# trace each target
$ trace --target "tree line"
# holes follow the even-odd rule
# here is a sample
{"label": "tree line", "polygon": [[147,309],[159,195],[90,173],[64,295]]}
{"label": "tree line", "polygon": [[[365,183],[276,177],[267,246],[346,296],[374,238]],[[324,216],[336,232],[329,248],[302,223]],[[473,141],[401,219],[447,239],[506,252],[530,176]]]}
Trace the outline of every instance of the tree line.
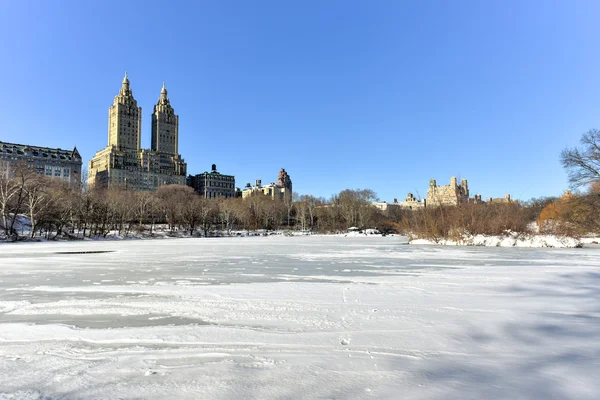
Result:
{"label": "tree line", "polygon": [[24,167],[13,170],[10,178],[0,175],[0,227],[6,240],[17,240],[24,237],[67,238],[80,238],[106,237],[112,230],[121,236],[144,232],[151,235],[158,225],[172,232],[185,231],[191,236],[197,235],[208,236],[213,233],[230,234],[234,230],[254,231],[259,230],[297,229],[308,231],[339,232],[352,226],[373,227],[382,217],[370,203],[377,198],[372,190],[345,190],[329,199],[319,198],[309,195],[295,195],[282,200],[273,200],[266,196],[254,195],[244,199],[208,199],[197,194],[191,187],[180,185],[168,185],[160,187],[156,192],[139,192],[121,188],[101,189],[87,189],[85,185],[74,187],[39,174]]}

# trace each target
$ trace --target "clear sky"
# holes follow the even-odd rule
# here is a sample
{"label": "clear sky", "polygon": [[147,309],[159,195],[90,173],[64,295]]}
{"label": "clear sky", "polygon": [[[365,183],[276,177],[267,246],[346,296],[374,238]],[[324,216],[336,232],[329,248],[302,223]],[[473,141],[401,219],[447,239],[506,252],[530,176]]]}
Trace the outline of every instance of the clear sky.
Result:
{"label": "clear sky", "polygon": [[142,145],[150,148],[152,110],[165,80],[173,108],[180,117],[179,149],[188,164],[188,173],[202,173],[215,162],[220,172],[235,175],[237,187],[256,179],[272,183],[283,166],[289,172],[296,192],[327,196],[346,188],[371,188],[384,200],[403,199],[408,191],[424,197],[431,177],[446,185],[451,175],[468,179],[472,194],[500,197],[509,192],[515,199],[560,194],[568,184],[558,160],[562,148],[577,145],[582,132],[600,127],[600,55],[598,23],[600,1],[480,1],[260,1],[62,1],[0,0],[0,72],[3,94],[0,98],[0,140],[61,148],[78,147],[86,163],[99,150],[107,145],[107,112],[127,70],[133,93],[142,109]]}

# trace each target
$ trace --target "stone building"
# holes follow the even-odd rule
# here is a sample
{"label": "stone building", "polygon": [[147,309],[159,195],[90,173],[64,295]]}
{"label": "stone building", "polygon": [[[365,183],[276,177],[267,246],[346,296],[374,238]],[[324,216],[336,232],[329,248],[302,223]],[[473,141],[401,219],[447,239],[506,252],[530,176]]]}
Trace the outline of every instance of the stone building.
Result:
{"label": "stone building", "polygon": [[396,210],[400,210],[401,208],[398,203],[396,198],[394,203],[387,203],[386,201],[378,202],[372,202],[371,205],[380,210],[383,215],[388,216],[392,215]]}
{"label": "stone building", "polygon": [[179,118],[171,106],[164,83],[152,115],[152,138],[151,149],[141,149],[142,110],[133,96],[127,74],[125,74],[119,94],[115,96],[113,105],[109,108],[108,129],[108,146],[97,153],[89,163],[88,170],[88,183],[90,187],[117,187],[153,191],[164,185],[175,184],[184,185],[186,181],[186,164],[178,151],[178,126]]}
{"label": "stone building", "polygon": [[428,202],[424,199],[422,200],[418,200],[412,193],[408,193],[406,199],[402,202],[398,202],[399,206],[403,208],[414,209],[418,209],[425,208],[427,203]]}
{"label": "stone building", "polygon": [[175,114],[173,109],[167,96],[167,92],[164,81],[158,102],[154,107],[152,118],[152,128],[151,149],[156,152],[172,155],[178,155],[178,128],[179,116]]}
{"label": "stone building", "polygon": [[502,203],[511,203],[512,201],[510,194],[506,194],[505,197],[501,198],[490,198],[492,197],[487,198],[486,203],[490,204],[495,203],[493,204]]}
{"label": "stone building", "polygon": [[76,147],[72,150],[65,150],[58,148],[51,148],[27,145],[9,143],[0,141],[0,177],[11,178],[15,168],[19,166],[25,166],[39,174],[67,183],[73,187],[80,185],[81,179],[82,159]]}
{"label": "stone building", "polygon": [[292,182],[290,177],[283,167],[279,173],[277,182],[264,186],[261,185],[261,180],[256,180],[254,187],[248,182],[242,192],[242,198],[246,198],[253,195],[260,194],[268,196],[272,199],[277,199],[289,201],[292,199]]}
{"label": "stone building", "polygon": [[292,189],[292,182],[290,177],[283,167],[279,172],[278,179],[275,184],[278,187],[283,188],[287,190],[291,197]]}
{"label": "stone building", "polygon": [[418,209],[425,208],[426,202],[425,200],[420,200],[416,199],[412,193],[408,193],[407,198],[400,203],[396,197],[392,203],[382,202],[376,202],[370,203],[381,211],[383,215],[389,216],[396,211],[402,209]]}
{"label": "stone building", "polygon": [[211,172],[206,172],[193,176],[189,174],[187,181],[188,186],[192,186],[197,193],[206,198],[231,198],[236,197],[235,177],[231,175],[224,175],[218,172],[215,164],[212,164],[212,168]]}
{"label": "stone building", "polygon": [[472,204],[512,203],[511,195],[509,194],[502,198],[488,198],[483,202],[481,194],[475,194],[473,198],[469,197],[469,191],[468,184],[466,179],[462,179],[460,184],[457,184],[457,181],[455,177],[451,177],[449,186],[437,186],[436,182],[433,178],[430,182],[430,185],[425,203],[427,207],[433,207],[442,205],[449,206],[454,206],[467,203]]}
{"label": "stone building", "polygon": [[455,206],[460,204],[469,202],[469,191],[468,184],[466,179],[462,179],[460,184],[457,184],[457,180],[456,177],[451,177],[449,185],[443,186],[438,186],[435,179],[431,178],[426,200],[426,205],[433,207],[444,205],[445,206]]}

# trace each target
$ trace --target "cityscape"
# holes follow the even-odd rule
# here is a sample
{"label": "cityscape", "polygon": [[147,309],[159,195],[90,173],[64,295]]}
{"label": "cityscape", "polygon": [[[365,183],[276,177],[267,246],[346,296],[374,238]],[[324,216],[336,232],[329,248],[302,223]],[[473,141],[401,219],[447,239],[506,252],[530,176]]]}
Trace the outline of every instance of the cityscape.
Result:
{"label": "cityscape", "polygon": [[[494,235],[502,237],[512,232],[528,235],[547,233],[578,237],[595,231],[600,227],[595,216],[596,177],[593,168],[580,167],[582,157],[593,164],[594,154],[582,156],[579,149],[565,149],[561,157],[574,182],[591,185],[587,192],[575,194],[568,190],[560,197],[548,197],[525,202],[513,199],[509,193],[497,199],[472,192],[467,179],[451,176],[448,185],[438,185],[437,179],[431,179],[424,198],[409,192],[403,200],[382,201],[372,189],[344,189],[328,198],[294,193],[290,173],[281,167],[276,180],[264,184],[260,178],[239,188],[234,173],[219,171],[213,163],[209,172],[190,171],[180,148],[180,118],[172,104],[164,82],[151,115],[150,149],[142,148],[143,113],[134,95],[127,71],[108,113],[107,146],[97,151],[89,161],[83,160],[76,146],[71,150],[39,146],[32,143],[20,144],[0,142],[0,184],[1,226],[5,240],[14,241],[26,238],[67,239],[105,238],[109,235],[157,237],[156,225],[162,228],[166,223],[170,235],[209,236],[231,235],[233,231],[295,231],[333,234],[352,230],[404,235],[437,243],[473,240],[474,235]],[[591,130],[581,142],[593,145],[600,136]]]}
{"label": "cityscape", "polygon": [[[262,186],[262,179],[257,179],[254,185],[247,183],[242,189],[236,187],[235,176],[217,172],[216,164],[212,164],[211,171],[187,175],[187,165],[179,150],[179,116],[171,105],[164,82],[151,117],[151,149],[142,149],[142,111],[133,95],[128,75],[126,72],[119,91],[109,109],[107,147],[98,151],[87,165],[87,176],[81,177],[84,163],[76,147],[71,151],[37,146],[32,144],[19,144],[0,142],[0,172],[7,180],[18,165],[28,165],[38,174],[57,179],[75,188],[85,183],[90,188],[100,189],[117,188],[139,191],[156,191],[159,187],[169,185],[186,185],[191,187],[201,196],[208,199],[225,198],[246,198],[252,195],[261,194],[272,199],[292,201],[292,180],[283,167],[276,181]],[[383,202],[373,201],[372,205],[386,213],[395,208],[414,209],[444,205],[457,205],[467,203],[486,203],[511,202],[509,193],[503,198],[487,198],[484,202],[479,194],[470,197],[467,180],[463,178],[459,184],[455,177],[451,177],[449,185],[438,186],[434,178],[430,182],[426,198],[419,200],[410,192],[404,201]]]}
{"label": "cityscape", "polygon": [[136,1],[0,0],[1,63],[0,130],[0,400],[347,400],[539,400],[600,400],[600,119],[598,29],[599,1],[338,1]]}

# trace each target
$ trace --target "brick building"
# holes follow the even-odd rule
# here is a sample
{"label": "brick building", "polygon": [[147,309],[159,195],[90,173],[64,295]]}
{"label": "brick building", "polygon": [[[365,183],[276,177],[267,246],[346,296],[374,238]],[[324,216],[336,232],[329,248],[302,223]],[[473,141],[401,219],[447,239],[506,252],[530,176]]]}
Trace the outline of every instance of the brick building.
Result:
{"label": "brick building", "polygon": [[206,198],[231,198],[236,197],[235,178],[233,175],[225,175],[218,172],[215,163],[212,166],[211,172],[205,172],[194,176],[189,175],[187,179],[187,185],[193,187],[197,193]]}

